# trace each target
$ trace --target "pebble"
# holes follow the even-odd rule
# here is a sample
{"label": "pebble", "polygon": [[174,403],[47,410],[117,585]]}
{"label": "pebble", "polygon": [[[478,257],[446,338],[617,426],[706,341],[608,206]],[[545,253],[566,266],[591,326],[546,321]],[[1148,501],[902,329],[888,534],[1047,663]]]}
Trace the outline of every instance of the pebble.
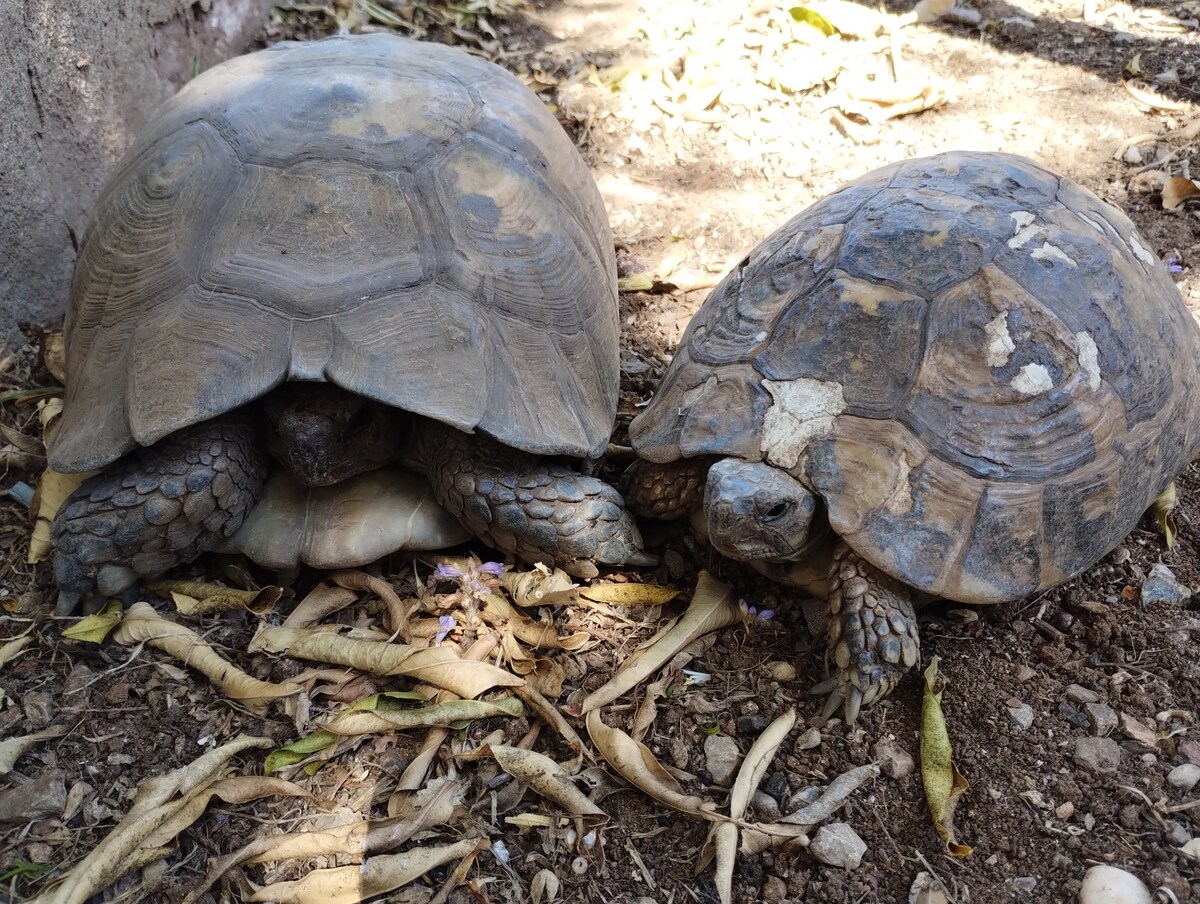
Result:
{"label": "pebble", "polygon": [[814,748],[820,745],[821,741],[820,731],[814,727],[810,727],[801,734],[794,745],[794,749],[803,751]]}
{"label": "pebble", "polygon": [[760,734],[764,731],[768,724],[766,717],[761,714],[752,714],[738,717],[735,724],[738,736],[755,736]]}
{"label": "pebble", "polygon": [[872,758],[879,762],[882,773],[893,779],[901,778],[911,774],[915,771],[915,763],[914,758],[909,752],[902,748],[894,738],[883,738],[876,742],[871,749]]}
{"label": "pebble", "polygon": [[782,817],[779,801],[771,795],[760,789],[755,791],[751,799],[751,805],[759,822],[770,823],[778,821]]}
{"label": "pebble", "polygon": [[1076,739],[1073,756],[1074,762],[1082,768],[1095,774],[1112,774],[1117,772],[1120,762],[1121,751],[1116,742],[1108,738],[1088,737]]}
{"label": "pebble", "polygon": [[1185,763],[1172,769],[1166,779],[1171,786],[1182,794],[1190,792],[1200,781],[1200,766],[1192,763]]}
{"label": "pebble", "polygon": [[1168,821],[1164,836],[1167,842],[1176,847],[1180,847],[1186,844],[1191,840],[1191,836],[1187,828],[1182,824],[1176,821]]}
{"label": "pebble", "polygon": [[1054,811],[1056,817],[1063,821],[1068,821],[1074,815],[1075,809],[1074,805],[1071,801],[1067,801],[1056,807]]}
{"label": "pebble", "polygon": [[1141,589],[1141,601],[1143,605],[1157,602],[1176,603],[1181,603],[1189,599],[1192,594],[1191,590],[1177,581],[1172,572],[1167,566],[1160,563],[1153,566]]}
{"label": "pebble", "polygon": [[785,900],[787,896],[787,886],[785,881],[777,876],[767,876],[761,889],[761,899],[767,904],[782,904]]}
{"label": "pebble", "polygon": [[765,668],[768,674],[774,679],[781,682],[786,682],[795,680],[797,673],[796,667],[790,663],[781,661],[771,661],[766,664]]}
{"label": "pebble", "polygon": [[1085,875],[1078,898],[1079,904],[1152,904],[1149,890],[1136,876],[1124,870],[1109,865],[1097,865],[1089,869]]}
{"label": "pebble", "polygon": [[853,871],[859,866],[867,848],[866,844],[849,825],[842,823],[833,823],[821,827],[807,849],[816,859],[826,864]]}
{"label": "pebble", "polygon": [[1178,744],[1178,753],[1182,756],[1185,761],[1193,764],[1200,765],[1200,741],[1186,741]]}
{"label": "pebble", "polygon": [[729,786],[733,780],[741,760],[741,753],[735,741],[727,735],[718,734],[708,736],[704,743],[707,770],[717,786]]}
{"label": "pebble", "polygon": [[1029,729],[1032,725],[1034,717],[1034,712],[1032,706],[1022,703],[1015,705],[1008,705],[1007,710],[1010,720],[1022,731]]}
{"label": "pebble", "polygon": [[792,813],[802,808],[810,805],[816,802],[820,797],[822,792],[821,789],[815,786],[808,786],[798,790],[789,797],[785,803],[784,808],[787,813]]}
{"label": "pebble", "polygon": [[1118,724],[1118,717],[1116,712],[1106,704],[1100,703],[1087,703],[1084,707],[1095,735],[1099,737],[1106,737],[1116,729]]}
{"label": "pebble", "polygon": [[773,797],[776,801],[781,803],[786,800],[790,792],[790,787],[786,776],[782,771],[777,771],[769,775],[761,787],[763,791]]}
{"label": "pebble", "polygon": [[1071,684],[1066,688],[1065,695],[1068,699],[1077,704],[1098,703],[1102,699],[1100,694],[1090,689],[1077,684]]}
{"label": "pebble", "polygon": [[1157,738],[1154,731],[1149,728],[1132,716],[1126,713],[1121,713],[1119,718],[1122,731],[1126,736],[1151,749],[1157,749]]}

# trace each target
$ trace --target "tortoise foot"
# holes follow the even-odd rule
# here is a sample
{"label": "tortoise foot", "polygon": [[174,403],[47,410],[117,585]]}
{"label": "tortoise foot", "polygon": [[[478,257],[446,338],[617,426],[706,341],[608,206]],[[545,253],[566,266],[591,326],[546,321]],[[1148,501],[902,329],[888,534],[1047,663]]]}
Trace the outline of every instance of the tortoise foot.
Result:
{"label": "tortoise foot", "polygon": [[836,669],[829,679],[811,689],[809,693],[829,695],[823,715],[828,719],[840,708],[848,725],[855,721],[862,707],[868,706],[888,695],[906,672],[919,662],[920,652],[917,624],[910,595],[906,588],[859,556],[844,543],[838,543],[830,569],[828,652],[833,658]]}
{"label": "tortoise foot", "polygon": [[66,501],[54,521],[55,572],[59,591],[57,614],[66,616],[99,597],[117,596],[130,591],[140,579],[157,576],[177,565],[191,561],[237,529],[262,490],[268,459],[251,425],[239,420],[209,421],[180,431],[151,446],[128,454],[105,471],[84,481]]}
{"label": "tortoise foot", "polygon": [[451,428],[431,424],[422,428],[417,444],[416,462],[428,475],[438,502],[454,514],[471,533],[495,548],[528,561],[557,565],[577,577],[593,577],[599,572],[594,563],[641,566],[655,565],[658,559],[645,553],[639,532],[619,493],[601,480],[514,450],[480,435],[469,436]]}

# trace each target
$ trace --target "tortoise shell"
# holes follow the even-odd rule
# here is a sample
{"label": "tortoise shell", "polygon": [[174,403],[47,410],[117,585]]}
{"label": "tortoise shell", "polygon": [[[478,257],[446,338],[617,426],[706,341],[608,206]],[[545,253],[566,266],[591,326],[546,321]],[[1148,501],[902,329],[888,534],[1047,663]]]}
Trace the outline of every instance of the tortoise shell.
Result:
{"label": "tortoise shell", "polygon": [[319,380],[536,454],[597,455],[609,439],[618,390],[618,318],[613,244],[602,199],[573,143],[539,99],[500,67],[446,46],[379,34],[278,45],[216,66],[194,79],[156,113],[106,186],[82,242],[67,314],[68,389],[63,418],[50,452],[53,467],[72,472],[107,465],[132,448],[253,401],[285,380]]}
{"label": "tortoise shell", "polygon": [[762,242],[712,293],[690,324],[656,397],[629,429],[639,456],[660,463],[695,456],[733,456],[784,468],[823,499],[832,528],[861,555],[893,576],[929,594],[970,602],[999,602],[1056,585],[1093,564],[1126,536],[1155,497],[1189,464],[1200,442],[1200,333],[1167,272],[1127,217],[1080,186],[1023,157],[996,153],[952,152],[885,166],[821,199]]}

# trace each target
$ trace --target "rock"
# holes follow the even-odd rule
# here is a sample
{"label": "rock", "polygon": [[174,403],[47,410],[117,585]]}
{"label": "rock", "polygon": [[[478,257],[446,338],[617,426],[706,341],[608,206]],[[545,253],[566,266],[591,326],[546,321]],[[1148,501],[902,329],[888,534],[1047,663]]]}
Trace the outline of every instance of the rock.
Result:
{"label": "rock", "polygon": [[1101,695],[1097,692],[1077,684],[1071,684],[1066,688],[1065,695],[1068,699],[1077,704],[1098,703],[1102,699]]}
{"label": "rock", "polygon": [[1191,836],[1187,828],[1179,822],[1173,820],[1167,822],[1164,836],[1167,842],[1176,847],[1180,847],[1191,841]]}
{"label": "rock", "polygon": [[949,904],[949,898],[944,886],[940,880],[929,873],[923,871],[918,873],[909,891],[908,904]]}
{"label": "rock", "polygon": [[1022,731],[1027,730],[1031,727],[1034,717],[1034,713],[1033,709],[1030,705],[1023,703],[1017,703],[1017,705],[1007,705],[1007,711],[1010,719],[1017,728]]}
{"label": "rock", "polygon": [[767,777],[766,781],[761,786],[762,790],[774,798],[777,802],[781,803],[786,800],[791,791],[786,775],[781,771],[776,771]]}
{"label": "rock", "polygon": [[842,823],[834,823],[820,827],[808,848],[809,852],[820,862],[848,870],[857,869],[868,847],[849,825]]}
{"label": "rock", "polygon": [[722,786],[729,786],[733,780],[741,760],[741,753],[735,741],[726,735],[718,734],[708,736],[703,744],[706,758],[706,767],[715,784]]}
{"label": "rock", "polygon": [[1074,815],[1075,809],[1074,804],[1070,801],[1066,801],[1055,808],[1054,812],[1057,818],[1063,821],[1068,821]]}
{"label": "rock", "polygon": [[751,714],[738,717],[735,724],[738,736],[756,736],[762,733],[768,725],[768,720],[761,714]]}
{"label": "rock", "polygon": [[1094,774],[1113,774],[1117,772],[1120,763],[1121,751],[1116,742],[1108,738],[1088,737],[1077,739],[1073,755],[1074,762],[1082,768]]}
{"label": "rock", "polygon": [[1152,904],[1149,890],[1136,876],[1124,870],[1108,865],[1097,865],[1089,869],[1085,875],[1078,898],[1079,904]]}
{"label": "rock", "polygon": [[1200,765],[1200,741],[1186,741],[1178,744],[1178,752],[1186,762],[1198,765]]}
{"label": "rock", "polygon": [[1185,763],[1174,768],[1167,776],[1167,780],[1171,787],[1183,794],[1190,792],[1200,781],[1200,766],[1192,763]]}
{"label": "rock", "polygon": [[1129,714],[1122,712],[1119,717],[1121,729],[1126,736],[1151,749],[1157,750],[1157,738],[1154,731]]}
{"label": "rock", "polygon": [[915,771],[915,764],[914,757],[900,746],[896,739],[890,737],[881,739],[874,744],[871,749],[872,757],[879,762],[882,773],[893,779],[901,778],[911,774]]}
{"label": "rock", "polygon": [[0,824],[23,824],[46,817],[56,817],[61,815],[66,803],[65,772],[57,769],[48,769],[29,782],[12,787],[0,794]]}
{"label": "rock", "polygon": [[1164,602],[1174,604],[1182,603],[1191,597],[1192,591],[1187,587],[1179,583],[1170,569],[1161,563],[1153,566],[1141,589],[1141,601],[1143,605],[1159,602]]}
{"label": "rock", "polygon": [[1118,724],[1118,717],[1116,712],[1106,704],[1100,703],[1087,703],[1084,707],[1094,734],[1099,737],[1106,737],[1116,729]]}
{"label": "rock", "polygon": [[793,749],[802,751],[817,747],[821,742],[821,738],[819,730],[814,727],[810,727],[803,732],[797,740]]}
{"label": "rock", "polygon": [[1025,895],[1031,894],[1037,888],[1037,878],[1026,876],[1024,877],[1016,877],[1011,880],[1013,887]]}
{"label": "rock", "polygon": [[787,896],[787,886],[785,881],[776,876],[772,875],[767,877],[762,886],[761,891],[761,900],[767,904],[782,904],[785,900]]}
{"label": "rock", "polygon": [[761,790],[756,790],[752,796],[750,804],[754,811],[759,822],[770,823],[778,821],[782,817],[779,801],[769,794]]}
{"label": "rock", "polygon": [[1189,881],[1172,865],[1168,863],[1160,863],[1150,870],[1146,876],[1146,884],[1151,888],[1157,890],[1161,888],[1167,889],[1175,896],[1174,900],[1182,904],[1192,900]]}
{"label": "rock", "polygon": [[766,664],[764,668],[771,677],[777,681],[784,682],[795,680],[797,673],[796,667],[790,663],[779,661],[771,661]]}
{"label": "rock", "polygon": [[972,8],[959,6],[956,5],[943,14],[942,19],[947,22],[967,27],[978,27],[982,22],[982,14],[978,11]]}
{"label": "rock", "polygon": [[807,786],[796,791],[788,798],[784,806],[784,810],[789,814],[815,803],[820,797],[822,792],[821,789],[815,786]]}

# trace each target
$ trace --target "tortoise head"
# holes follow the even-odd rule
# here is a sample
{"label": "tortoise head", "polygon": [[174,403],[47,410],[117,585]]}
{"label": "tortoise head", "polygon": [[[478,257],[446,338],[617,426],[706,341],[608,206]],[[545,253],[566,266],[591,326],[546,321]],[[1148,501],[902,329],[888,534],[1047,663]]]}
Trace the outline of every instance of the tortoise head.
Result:
{"label": "tortoise head", "polygon": [[308,486],[327,486],[381,466],[395,459],[402,448],[405,432],[406,416],[402,411],[362,397],[330,384],[315,382],[288,382],[275,390],[264,400],[264,409],[274,429],[270,441],[271,452],[301,484]]}
{"label": "tortoise head", "polygon": [[792,561],[805,552],[814,534],[820,532],[813,523],[819,509],[819,501],[805,486],[782,470],[763,462],[748,462],[733,458],[723,458],[709,468],[704,497],[704,510],[709,541],[721,554],[739,561]]}

